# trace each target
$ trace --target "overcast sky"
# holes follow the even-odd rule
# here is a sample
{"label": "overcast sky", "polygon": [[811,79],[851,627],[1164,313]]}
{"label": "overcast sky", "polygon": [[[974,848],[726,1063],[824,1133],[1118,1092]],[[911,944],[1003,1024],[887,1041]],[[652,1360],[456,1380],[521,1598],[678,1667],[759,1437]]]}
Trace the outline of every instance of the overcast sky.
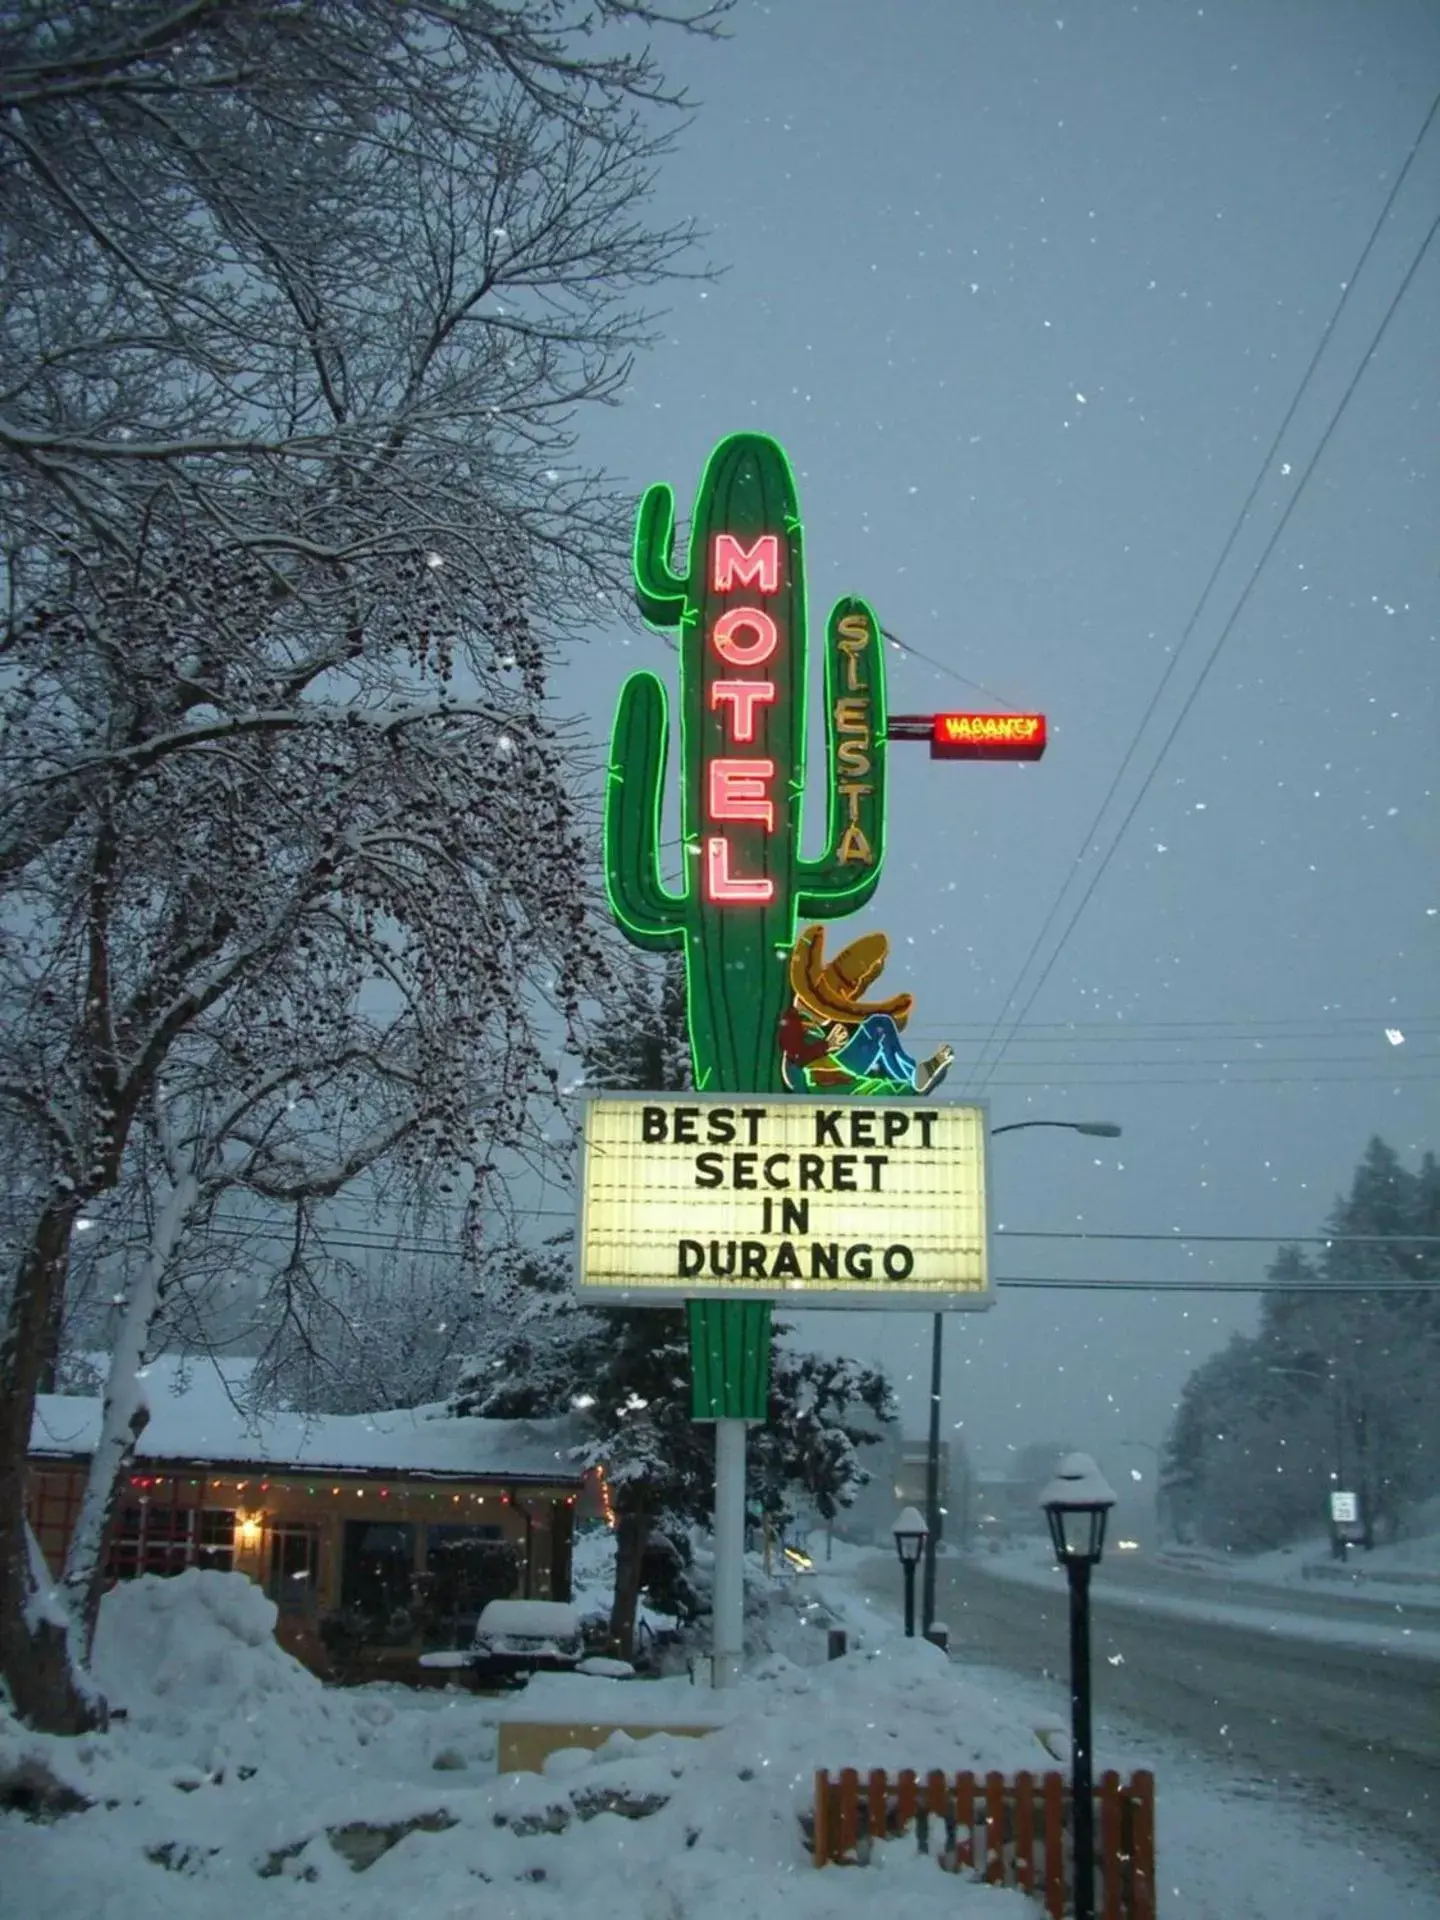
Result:
{"label": "overcast sky", "polygon": [[[874,905],[843,928],[883,927],[893,942],[886,988],[916,993],[913,1033],[957,1047],[950,1092],[985,1093],[995,1124],[1034,1117],[1114,1120],[1118,1143],[1037,1131],[993,1142],[994,1223],[1010,1231],[1313,1234],[1374,1131],[1411,1160],[1437,1141],[1440,901],[1435,793],[1440,246],[1416,261],[1440,205],[1440,120],[1430,128],[1206,608],[1196,604],[1440,86],[1440,11],[1431,0],[1088,0],[1080,7],[1013,0],[741,0],[728,44],[665,48],[701,108],[660,180],[658,211],[696,214],[723,280],[682,290],[622,409],[586,421],[582,449],[635,484],[669,479],[685,512],[710,444],[738,428],[773,433],[792,453],[806,526],[813,631],[839,592],[860,592],[915,654],[889,654],[892,711],[1011,704],[1048,713],[1052,745],[1034,767],[931,763],[923,745],[892,748],[889,865]],[[944,1412],[984,1465],[1046,1436],[1094,1450],[1116,1478],[1151,1461],[1122,1440],[1158,1441],[1189,1366],[1256,1313],[1253,1300],[1004,1290],[991,1312],[951,1318]],[[998,1276],[1257,1277],[1270,1248],[997,1238]],[[907,1427],[922,1424],[929,1324],[916,1315],[805,1316],[804,1335],[888,1362],[905,1388]],[[665,641],[602,632],[557,689],[606,727],[621,677],[641,664],[674,670]],[[1307,467],[1411,268],[1414,275],[1309,480]],[[1231,612],[1302,482],[1304,492],[1217,654]],[[1086,833],[1133,746],[1133,757],[1092,840]],[[1104,862],[1093,896],[1063,941],[1074,907]]]}

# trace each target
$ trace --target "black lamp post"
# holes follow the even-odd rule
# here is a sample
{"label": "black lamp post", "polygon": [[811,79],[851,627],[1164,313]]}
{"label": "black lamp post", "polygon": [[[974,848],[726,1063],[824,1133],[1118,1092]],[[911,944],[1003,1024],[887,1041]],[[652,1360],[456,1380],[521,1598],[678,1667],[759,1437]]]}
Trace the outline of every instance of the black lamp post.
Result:
{"label": "black lamp post", "polygon": [[[926,1518],[928,1533],[924,1557],[922,1600],[922,1629],[928,1633],[935,1619],[937,1579],[937,1550],[942,1531],[939,1492],[940,1428],[944,1314],[937,1313],[932,1316],[931,1372],[926,1487]],[[1079,1122],[1043,1119],[1009,1123],[991,1129],[991,1136],[1031,1128],[1057,1128],[1095,1137],[1117,1138],[1122,1135],[1121,1125],[1105,1122]]]}
{"label": "black lamp post", "polygon": [[912,1506],[902,1510],[895,1523],[893,1530],[897,1553],[903,1569],[905,1588],[905,1636],[912,1639],[915,1634],[915,1573],[926,1544],[928,1530],[924,1520],[916,1508]]}
{"label": "black lamp post", "polygon": [[1065,1457],[1041,1497],[1057,1559],[1065,1566],[1069,1583],[1072,1728],[1072,1787],[1074,1846],[1074,1920],[1094,1920],[1094,1856],[1089,1637],[1089,1581],[1091,1567],[1101,1560],[1107,1515],[1117,1499],[1091,1456],[1075,1452]]}

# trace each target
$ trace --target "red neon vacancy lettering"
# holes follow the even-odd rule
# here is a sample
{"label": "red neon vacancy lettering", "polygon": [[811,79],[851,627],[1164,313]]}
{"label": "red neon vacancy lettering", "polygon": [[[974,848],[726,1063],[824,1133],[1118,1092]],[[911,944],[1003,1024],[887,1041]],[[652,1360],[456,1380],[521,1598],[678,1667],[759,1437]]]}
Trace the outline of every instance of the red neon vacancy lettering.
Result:
{"label": "red neon vacancy lettering", "polygon": [[726,705],[729,709],[729,738],[735,744],[751,744],[756,736],[755,708],[773,704],[776,697],[776,686],[769,681],[717,680],[710,683],[710,705],[714,712]]}
{"label": "red neon vacancy lettering", "polygon": [[1013,759],[1033,760],[1042,756],[1046,745],[1046,717],[1042,714],[972,713],[944,714],[933,716],[932,753],[939,757]]}
{"label": "red neon vacancy lettering", "polygon": [[762,594],[773,594],[779,590],[779,537],[773,534],[762,535],[747,549],[730,533],[719,533],[713,541],[712,577],[714,592],[727,592],[737,582],[742,585],[757,585]]}
{"label": "red neon vacancy lettering", "polygon": [[744,878],[731,875],[729,867],[729,844],[723,837],[710,837],[706,843],[706,893],[708,901],[718,904],[768,904],[774,898],[774,881],[771,877]]}
{"label": "red neon vacancy lettering", "polygon": [[774,805],[767,792],[768,783],[775,777],[775,763],[770,759],[713,759],[708,764],[708,807],[710,818],[715,821],[758,821],[771,833],[774,828]]}
{"label": "red neon vacancy lettering", "polygon": [[[712,630],[712,637],[717,653],[729,664],[743,669],[761,665],[773,655],[778,644],[776,623],[761,609],[743,606],[729,610],[717,619]],[[746,629],[754,636],[748,640],[738,638]]]}

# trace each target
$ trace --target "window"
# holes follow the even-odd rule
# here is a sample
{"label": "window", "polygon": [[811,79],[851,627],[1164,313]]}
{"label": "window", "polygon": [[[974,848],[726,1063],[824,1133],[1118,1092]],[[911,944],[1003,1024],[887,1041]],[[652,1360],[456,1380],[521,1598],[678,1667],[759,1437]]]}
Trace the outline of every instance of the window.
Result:
{"label": "window", "polygon": [[234,1560],[234,1539],[236,1515],[233,1510],[206,1509],[200,1513],[197,1549],[194,1563],[201,1567],[226,1572],[233,1570]]}
{"label": "window", "polygon": [[341,1607],[356,1610],[371,1623],[370,1638],[378,1644],[402,1644],[413,1637],[414,1628],[411,1611],[415,1596],[415,1527],[411,1524],[362,1520],[345,1522],[342,1567]]}
{"label": "window", "polygon": [[140,1574],[173,1575],[192,1565],[228,1572],[233,1565],[234,1511],[206,1510],[175,1504],[173,1482],[168,1493],[160,1482],[155,1493],[121,1509],[116,1521],[107,1571],[112,1580],[133,1578]]}
{"label": "window", "polygon": [[439,1525],[428,1527],[425,1546],[426,1606],[423,1631],[426,1646],[450,1648],[469,1644],[479,1614],[489,1600],[513,1596],[519,1583],[516,1547],[505,1540],[502,1527],[493,1525]]}
{"label": "window", "polygon": [[306,1526],[280,1526],[270,1530],[265,1590],[283,1614],[307,1613],[314,1610],[319,1560],[318,1529]]}

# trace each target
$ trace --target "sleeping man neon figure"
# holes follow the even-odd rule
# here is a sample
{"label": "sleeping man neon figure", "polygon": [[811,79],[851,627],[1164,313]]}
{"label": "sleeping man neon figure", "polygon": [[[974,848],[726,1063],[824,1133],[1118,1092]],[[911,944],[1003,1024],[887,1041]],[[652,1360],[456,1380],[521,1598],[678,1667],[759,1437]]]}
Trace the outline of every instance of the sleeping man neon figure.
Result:
{"label": "sleeping man neon figure", "polygon": [[882,971],[888,956],[888,940],[882,932],[869,933],[849,944],[828,964],[824,959],[822,926],[806,928],[795,942],[788,967],[793,1002],[780,1021],[779,1038],[784,1083],[792,1092],[829,1089],[864,1095],[925,1094],[940,1086],[953,1059],[953,1048],[944,1044],[925,1062],[918,1062],[906,1051],[900,1036],[914,1003],[908,992],[868,1004],[860,997]]}

